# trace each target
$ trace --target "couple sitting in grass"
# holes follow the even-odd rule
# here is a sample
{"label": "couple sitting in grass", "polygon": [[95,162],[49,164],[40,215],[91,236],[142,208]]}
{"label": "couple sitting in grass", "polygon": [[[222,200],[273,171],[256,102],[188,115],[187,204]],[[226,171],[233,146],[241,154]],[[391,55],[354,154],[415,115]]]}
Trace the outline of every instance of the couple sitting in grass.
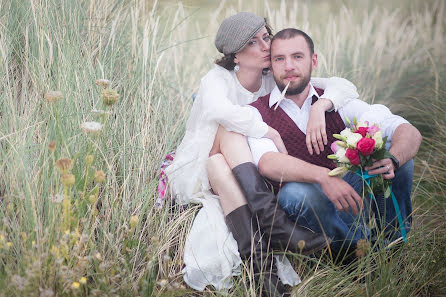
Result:
{"label": "couple sitting in grass", "polygon": [[[355,86],[342,78],[311,78],[312,70],[317,67],[318,59],[311,37],[296,29],[284,29],[273,37],[266,20],[250,13],[239,13],[224,20],[217,33],[215,45],[224,56],[216,62],[216,66],[203,77],[187,123],[186,131],[172,164],[166,168],[170,188],[177,201],[182,204],[194,202],[202,204],[186,241],[183,272],[186,283],[194,289],[203,290],[208,284],[220,289],[229,289],[232,284],[231,277],[240,273],[241,260],[250,259],[256,282],[262,283],[262,291],[269,296],[281,296],[287,292],[282,284],[295,285],[301,281],[285,257],[272,257],[270,251],[283,251],[306,254],[329,248],[337,255],[351,254],[360,239],[375,240],[380,235],[387,240],[395,240],[410,228],[411,203],[410,198],[413,170],[413,160],[421,141],[421,136],[417,129],[382,105],[370,105],[358,99]],[[388,158],[376,160],[364,169],[371,175],[379,174],[390,181],[397,206],[390,200],[378,195],[374,196],[362,195],[365,183],[360,175],[350,172],[343,177],[334,177],[327,174],[337,165],[327,157],[332,153],[330,146],[336,140],[333,135],[344,131],[348,118],[379,125],[389,151]],[[378,226],[374,233],[368,227],[368,220],[373,213]]]}

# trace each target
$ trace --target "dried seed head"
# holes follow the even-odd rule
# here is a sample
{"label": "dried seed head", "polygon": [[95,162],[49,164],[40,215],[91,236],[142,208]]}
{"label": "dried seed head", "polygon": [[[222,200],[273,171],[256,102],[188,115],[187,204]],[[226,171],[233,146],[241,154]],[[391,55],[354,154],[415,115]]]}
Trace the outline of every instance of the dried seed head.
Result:
{"label": "dried seed head", "polygon": [[64,186],[69,187],[73,186],[75,182],[75,176],[73,174],[67,173],[69,174],[62,174],[61,177],[61,182]]}
{"label": "dried seed head", "polygon": [[110,85],[111,82],[109,80],[105,79],[97,79],[95,82],[96,85],[100,86],[105,89],[107,89]]}
{"label": "dried seed head", "polygon": [[65,174],[69,172],[70,172],[73,167],[73,162],[71,159],[67,158],[62,158],[58,160],[57,160],[55,165],[61,174]]}
{"label": "dried seed head", "polygon": [[129,222],[131,230],[132,229],[136,228],[136,227],[139,221],[139,219],[137,215],[135,215],[130,217],[130,222]]}
{"label": "dried seed head", "polygon": [[105,89],[103,90],[102,91],[101,96],[103,103],[107,106],[111,106],[115,104],[119,98],[119,94],[114,90],[110,89]]}
{"label": "dried seed head", "polygon": [[97,122],[83,122],[80,127],[86,133],[96,134],[100,132],[101,131],[103,127],[101,123]]}
{"label": "dried seed head", "polygon": [[94,157],[93,155],[87,155],[85,159],[86,161],[87,166],[89,166],[93,163]]}
{"label": "dried seed head", "polygon": [[359,239],[357,243],[357,247],[355,251],[355,253],[358,258],[360,258],[364,257],[368,253],[370,249],[370,245],[368,241],[365,239]]}
{"label": "dried seed head", "polygon": [[106,176],[104,172],[105,171],[99,170],[95,172],[95,181],[98,183],[102,183],[106,181]]}
{"label": "dried seed head", "polygon": [[168,281],[167,279],[163,279],[159,281],[158,284],[159,286],[164,287],[168,285]]}
{"label": "dried seed head", "polygon": [[48,92],[44,94],[44,98],[49,102],[55,102],[57,101],[63,97],[62,92],[58,91],[48,91]]}
{"label": "dried seed head", "polygon": [[51,153],[55,153],[54,152],[56,149],[56,142],[54,141],[50,141],[48,145],[48,148]]}
{"label": "dried seed head", "polygon": [[97,196],[95,195],[90,195],[89,197],[89,201],[92,205],[96,203],[97,199]]}
{"label": "dried seed head", "polygon": [[298,247],[301,252],[304,248],[306,243],[305,244],[305,240],[299,240],[298,243]]}

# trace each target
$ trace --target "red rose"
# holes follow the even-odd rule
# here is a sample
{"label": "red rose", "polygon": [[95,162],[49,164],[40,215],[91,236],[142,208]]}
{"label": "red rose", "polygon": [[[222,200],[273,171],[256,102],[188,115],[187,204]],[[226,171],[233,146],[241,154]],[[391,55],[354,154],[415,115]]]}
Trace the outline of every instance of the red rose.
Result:
{"label": "red rose", "polygon": [[357,144],[357,148],[359,151],[363,156],[367,156],[371,154],[373,151],[375,147],[375,140],[370,138],[365,138],[365,137],[360,140],[359,140]]}
{"label": "red rose", "polygon": [[345,155],[349,160],[351,164],[355,165],[359,165],[360,163],[360,159],[358,151],[354,149],[348,148]]}
{"label": "red rose", "polygon": [[358,133],[362,135],[364,137],[365,137],[367,133],[369,128],[367,127],[360,127],[353,133]]}

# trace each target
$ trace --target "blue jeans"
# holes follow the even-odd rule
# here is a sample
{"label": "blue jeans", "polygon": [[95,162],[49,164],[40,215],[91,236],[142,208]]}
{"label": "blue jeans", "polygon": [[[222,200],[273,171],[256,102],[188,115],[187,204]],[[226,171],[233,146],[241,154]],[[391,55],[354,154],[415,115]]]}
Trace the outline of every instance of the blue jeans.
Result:
{"label": "blue jeans", "polygon": [[[385,198],[381,195],[372,199],[364,196],[364,208],[356,217],[351,210],[348,212],[338,211],[334,205],[322,191],[319,184],[289,182],[283,186],[278,195],[278,203],[288,214],[290,218],[299,224],[320,233],[324,232],[333,240],[331,246],[336,251],[355,247],[358,239],[370,237],[370,231],[368,227],[369,219],[369,214],[374,213],[379,231],[385,232],[387,239],[393,239],[401,235],[395,209],[391,198]],[[412,208],[410,195],[412,186],[413,172],[413,160],[410,160],[395,172],[395,177],[392,181],[392,189],[398,203],[407,233],[410,228]],[[353,187],[358,194],[362,195],[363,181],[358,175],[348,172],[343,179]]]}

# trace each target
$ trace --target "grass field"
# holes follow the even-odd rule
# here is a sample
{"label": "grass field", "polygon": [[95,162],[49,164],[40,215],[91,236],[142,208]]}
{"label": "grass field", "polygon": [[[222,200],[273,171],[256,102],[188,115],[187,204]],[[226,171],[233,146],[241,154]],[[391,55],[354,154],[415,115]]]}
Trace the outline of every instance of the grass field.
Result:
{"label": "grass field", "polygon": [[[185,287],[181,275],[183,248],[186,236],[198,206],[184,210],[154,209],[159,163],[165,154],[175,149],[182,137],[193,92],[218,55],[212,43],[221,19],[238,11],[247,10],[267,17],[276,32],[285,27],[298,27],[309,33],[315,41],[320,64],[315,76],[343,76],[355,83],[363,101],[385,103],[393,112],[403,115],[421,131],[424,137],[421,149],[415,160],[416,169],[413,189],[414,225],[407,244],[391,252],[374,252],[347,268],[334,264],[327,257],[312,259],[294,256],[293,262],[303,281],[292,293],[296,296],[446,296],[446,116],[446,6],[443,0],[415,1],[392,0],[384,1],[265,1],[187,1],[182,4],[171,1],[113,0],[56,1],[52,0],[2,0],[0,7],[0,296],[223,296],[209,288],[204,294]],[[244,271],[227,296],[247,296],[256,294],[247,281],[249,271]],[[111,80],[110,88],[120,94],[116,104],[106,105],[101,98],[102,87],[94,82],[102,78]],[[102,130],[98,132],[81,125],[92,120],[102,123]],[[112,94],[103,94],[109,104],[117,98]],[[49,96],[48,91],[60,91],[62,99],[57,93]]]}

